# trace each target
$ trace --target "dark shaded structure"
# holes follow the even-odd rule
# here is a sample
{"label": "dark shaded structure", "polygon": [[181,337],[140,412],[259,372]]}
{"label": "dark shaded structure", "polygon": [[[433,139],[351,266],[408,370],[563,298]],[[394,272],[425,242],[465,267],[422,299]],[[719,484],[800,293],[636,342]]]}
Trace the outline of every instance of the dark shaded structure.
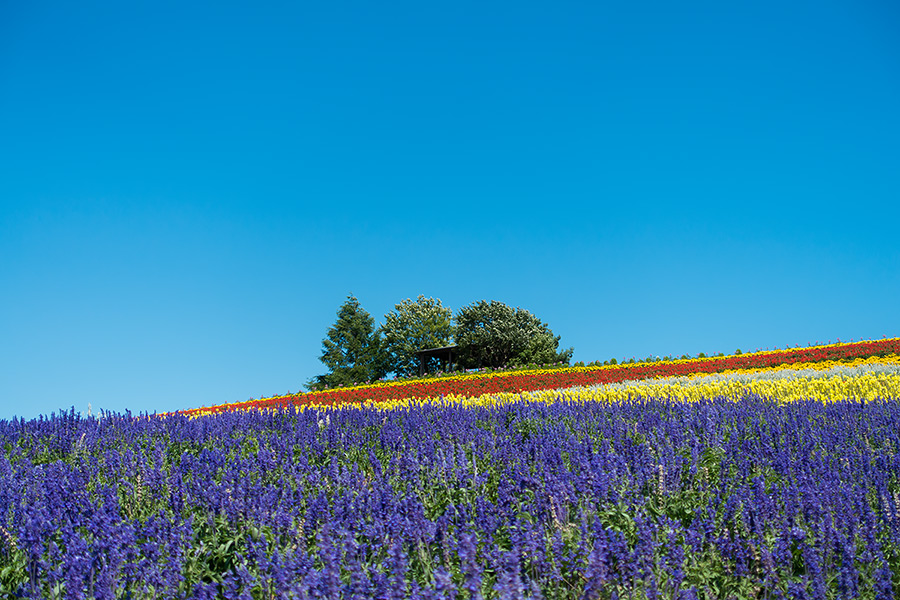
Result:
{"label": "dark shaded structure", "polygon": [[427,370],[428,359],[433,358],[437,358],[447,365],[443,371],[449,371],[453,364],[452,360],[453,354],[457,349],[457,344],[444,347],[419,350],[415,353],[419,361],[419,375],[423,376]]}

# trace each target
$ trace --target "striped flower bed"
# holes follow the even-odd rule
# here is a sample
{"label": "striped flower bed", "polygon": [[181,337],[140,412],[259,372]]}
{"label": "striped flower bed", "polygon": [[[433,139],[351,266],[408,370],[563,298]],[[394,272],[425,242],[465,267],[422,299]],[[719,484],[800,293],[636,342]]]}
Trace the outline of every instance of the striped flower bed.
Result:
{"label": "striped flower bed", "polygon": [[769,351],[727,356],[594,367],[573,367],[509,372],[464,374],[440,378],[405,381],[394,381],[300,394],[295,394],[194,409],[183,411],[189,416],[252,408],[271,408],[292,405],[326,405],[382,403],[414,398],[420,399],[453,396],[477,396],[489,394],[510,393],[589,386],[626,381],[722,372],[743,369],[765,369],[783,365],[816,363],[828,361],[848,361],[856,359],[900,354],[900,338],[888,339]]}

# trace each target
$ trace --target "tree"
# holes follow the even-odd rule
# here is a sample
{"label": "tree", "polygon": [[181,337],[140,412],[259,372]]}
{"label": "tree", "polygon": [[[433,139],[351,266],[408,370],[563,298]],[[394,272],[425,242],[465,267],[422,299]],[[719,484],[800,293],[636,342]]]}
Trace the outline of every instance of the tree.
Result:
{"label": "tree", "polygon": [[386,372],[386,363],[380,334],[375,328],[374,320],[369,313],[361,307],[356,297],[350,295],[338,311],[336,323],[328,329],[326,337],[322,342],[323,350],[320,360],[330,370],[327,374],[314,377],[307,385],[312,390],[368,382],[382,378]]}
{"label": "tree", "polygon": [[496,301],[487,302],[482,300],[461,309],[456,317],[456,340],[461,364],[467,367],[479,367],[488,366],[493,368],[562,362],[568,364],[574,352],[572,348],[557,352],[560,336],[555,336],[548,326],[528,311],[520,308],[514,309],[503,303]]}
{"label": "tree", "polygon": [[419,364],[416,352],[423,349],[443,347],[449,345],[453,339],[452,310],[444,307],[439,299],[427,298],[420,294],[415,302],[408,298],[395,305],[395,309],[385,315],[385,322],[381,329],[384,339],[385,349],[389,359],[389,370],[400,376],[414,375],[418,373]]}

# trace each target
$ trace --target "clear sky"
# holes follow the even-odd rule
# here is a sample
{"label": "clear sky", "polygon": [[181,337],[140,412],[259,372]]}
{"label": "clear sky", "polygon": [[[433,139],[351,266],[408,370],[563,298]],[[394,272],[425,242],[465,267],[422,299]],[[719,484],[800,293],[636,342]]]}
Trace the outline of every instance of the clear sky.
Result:
{"label": "clear sky", "polygon": [[454,310],[485,298],[531,310],[575,349],[574,360],[710,353],[900,335],[900,7],[890,0],[685,2],[336,2],[259,3],[219,2],[0,2],[0,418],[33,417],[62,409],[161,412],[297,391],[321,372],[321,341],[351,291],[377,320],[406,297],[435,296]]}

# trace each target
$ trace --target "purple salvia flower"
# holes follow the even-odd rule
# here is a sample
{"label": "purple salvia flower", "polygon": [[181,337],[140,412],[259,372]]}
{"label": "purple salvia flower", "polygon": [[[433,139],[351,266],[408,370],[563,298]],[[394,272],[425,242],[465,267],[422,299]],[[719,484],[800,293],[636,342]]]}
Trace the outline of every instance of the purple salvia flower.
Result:
{"label": "purple salvia flower", "polygon": [[461,563],[460,568],[464,578],[463,587],[468,593],[470,598],[475,599],[479,599],[482,597],[481,593],[482,569],[478,562],[475,534],[471,533],[462,533],[459,539],[458,553]]}

